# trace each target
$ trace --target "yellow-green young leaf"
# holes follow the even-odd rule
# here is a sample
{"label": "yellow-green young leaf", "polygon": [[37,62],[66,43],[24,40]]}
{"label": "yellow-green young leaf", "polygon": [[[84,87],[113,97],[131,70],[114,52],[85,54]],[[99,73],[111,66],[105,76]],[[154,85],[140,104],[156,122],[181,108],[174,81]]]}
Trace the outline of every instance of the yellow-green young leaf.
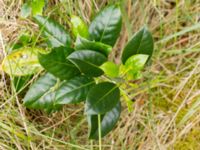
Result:
{"label": "yellow-green young leaf", "polygon": [[82,37],[78,36],[75,43],[75,50],[91,50],[99,52],[103,54],[107,57],[112,50],[112,47],[111,46],[100,42],[90,41]]}
{"label": "yellow-green young leaf", "polygon": [[148,55],[141,54],[137,54],[132,56],[126,61],[125,65],[122,65],[120,69],[120,74],[127,75],[128,79],[139,79],[141,76],[140,72],[144,67],[149,57]]}
{"label": "yellow-green young leaf", "polygon": [[4,58],[3,62],[2,63],[2,68],[7,74],[15,76],[21,76],[30,75],[39,72],[42,68],[38,61],[37,55],[37,51],[39,51],[40,50],[36,48],[32,48],[24,47],[12,52]]}
{"label": "yellow-green young leaf", "polygon": [[89,34],[87,25],[85,24],[83,20],[82,20],[77,16],[72,15],[71,18],[71,22],[72,32],[75,37],[77,37],[79,35],[83,37],[87,38]]}
{"label": "yellow-green young leaf", "polygon": [[104,72],[107,76],[111,77],[115,78],[113,77],[118,77],[119,73],[119,65],[118,67],[115,63],[108,61],[106,62],[102,65],[100,67]]}
{"label": "yellow-green young leaf", "polygon": [[126,45],[124,49],[122,54],[121,59],[124,65],[126,61],[129,57],[130,57],[136,54],[145,54],[150,56],[151,58],[153,51],[154,46],[153,43],[153,39],[151,34],[148,30],[146,26],[144,27],[136,33],[133,36],[130,40]]}
{"label": "yellow-green young leaf", "polygon": [[148,59],[149,55],[139,54],[131,56],[127,61],[126,60],[125,67],[128,69],[126,70],[137,71],[135,72],[142,70],[140,69],[144,69],[143,68],[146,63]]}
{"label": "yellow-green young leaf", "polygon": [[34,0],[31,2],[32,14],[35,15],[42,15],[43,9],[45,5],[45,0]]}
{"label": "yellow-green young leaf", "polygon": [[33,16],[38,15],[42,15],[44,6],[45,6],[45,0],[32,0],[30,1],[29,1],[23,4],[21,10],[21,17],[26,18],[32,13]]}
{"label": "yellow-green young leaf", "polygon": [[[121,104],[119,101],[118,103],[113,109],[106,113],[102,115],[100,115],[101,121],[101,137],[103,137],[109,133],[115,126],[117,122],[119,119],[121,111]],[[87,118],[89,126],[89,138],[92,139],[97,139],[99,138],[99,134],[98,130],[99,132],[98,121],[98,115],[90,115],[88,116],[87,117]]]}

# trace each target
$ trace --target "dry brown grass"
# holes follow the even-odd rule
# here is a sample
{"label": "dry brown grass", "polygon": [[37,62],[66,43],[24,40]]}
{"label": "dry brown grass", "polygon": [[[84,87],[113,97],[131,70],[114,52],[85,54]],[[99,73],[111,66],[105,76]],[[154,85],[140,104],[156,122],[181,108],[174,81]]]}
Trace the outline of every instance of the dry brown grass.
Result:
{"label": "dry brown grass", "polygon": [[[200,0],[188,0],[171,0],[124,0],[124,9],[122,10],[124,17],[124,25],[120,40],[115,48],[117,58],[127,39],[146,22],[153,33],[156,45],[152,65],[145,73],[145,82],[140,84],[135,82],[127,91],[131,97],[137,99],[133,105],[134,111],[129,113],[125,105],[118,125],[114,131],[103,139],[103,149],[122,150],[163,150],[167,149],[174,150],[200,150],[200,87],[200,49],[199,18]],[[91,142],[87,140],[87,124],[82,115],[83,110],[81,106],[77,106],[68,105],[61,111],[49,116],[42,112],[30,110],[26,110],[21,103],[21,97],[16,95],[11,88],[9,84],[9,78],[1,71],[0,92],[0,149],[17,149],[21,150],[30,149],[44,149],[48,150],[57,149],[89,149],[91,146]],[[0,42],[1,60],[6,53],[6,47],[11,43],[16,42],[19,34],[28,31],[33,34],[37,32],[37,26],[29,19],[24,20],[19,17],[19,12],[21,7],[22,1],[12,0],[0,0]],[[81,16],[89,23],[89,18],[94,15],[92,9],[94,7],[96,11],[105,5],[109,2],[116,2],[116,0],[83,0],[72,2],[72,0],[65,1],[69,4],[62,4],[57,0],[51,0],[45,12],[46,16],[51,13],[52,17],[57,17],[62,24],[66,24],[68,17],[65,12],[76,14]],[[97,148],[98,143],[94,142],[92,147]],[[60,8],[52,11],[56,7]]]}

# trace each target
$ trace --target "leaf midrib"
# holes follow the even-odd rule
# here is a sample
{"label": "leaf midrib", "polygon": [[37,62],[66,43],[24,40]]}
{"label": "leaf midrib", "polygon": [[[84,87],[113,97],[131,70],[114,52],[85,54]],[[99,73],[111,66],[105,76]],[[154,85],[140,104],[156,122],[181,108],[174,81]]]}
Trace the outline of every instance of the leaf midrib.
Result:
{"label": "leaf midrib", "polygon": [[145,29],[143,29],[142,33],[142,37],[140,38],[140,42],[136,52],[137,55],[139,52],[139,48],[140,50],[141,45],[144,35]]}
{"label": "leaf midrib", "polygon": [[[94,107],[95,106],[103,100],[103,98],[105,98],[107,96],[118,87],[117,86],[116,84],[111,90],[101,97],[101,98],[96,101],[97,102],[92,105]],[[90,110],[90,109],[89,108],[89,110]]]}
{"label": "leaf midrib", "polygon": [[78,87],[79,88],[74,89],[60,97],[61,98],[57,98],[59,99],[55,101],[58,101],[67,95],[74,92],[75,91],[80,89],[84,87],[92,84],[92,83],[96,83],[93,81],[89,82],[88,83]]}
{"label": "leaf midrib", "polygon": [[[92,66],[96,68],[97,69],[103,71],[99,68],[100,67],[96,65],[87,61],[84,61],[80,59],[72,58],[68,58],[71,59],[73,62],[73,60],[77,60]],[[78,64],[77,67],[79,68]]]}
{"label": "leaf midrib", "polygon": [[40,99],[41,99],[48,94],[55,91],[50,90],[55,88],[53,87],[57,87],[55,86],[57,85],[59,81],[57,79],[56,82],[46,90],[46,92],[42,94],[33,100],[29,105],[31,108],[31,104],[32,105],[38,101],[36,100],[40,101]]}
{"label": "leaf midrib", "polygon": [[[66,62],[53,61],[50,62],[55,63],[56,63],[60,65],[63,65],[68,66],[74,68],[75,68],[75,66],[70,64]],[[57,67],[56,65],[55,67]]]}
{"label": "leaf midrib", "polygon": [[101,37],[100,40],[100,42],[102,42],[104,34],[105,34],[105,31],[110,21],[111,16],[112,16],[113,11],[113,7],[109,17],[108,22],[106,24]]}
{"label": "leaf midrib", "polygon": [[[49,30],[48,31],[45,25],[49,20],[48,19],[50,18],[45,18],[47,19],[41,18],[45,20],[44,21],[44,23],[39,23],[41,26],[41,32],[45,31],[43,32],[45,32],[55,39],[57,40],[55,41],[57,41],[63,46],[65,46],[66,43],[61,43],[64,42],[59,40],[61,39],[57,39]],[[58,26],[59,31],[60,31],[59,24],[56,23],[51,21],[50,19],[51,24],[52,22],[57,28]],[[63,30],[66,36],[66,38],[67,40],[69,36],[68,35],[64,29]],[[68,43],[68,40],[64,41],[66,42],[67,41]]]}
{"label": "leaf midrib", "polygon": [[[50,36],[54,38],[52,39],[54,39],[63,46],[67,46],[65,45],[66,43],[65,44],[61,43],[64,41],[61,41],[51,34],[52,33],[47,30],[42,29]],[[49,40],[49,39],[48,38],[48,40]]]}

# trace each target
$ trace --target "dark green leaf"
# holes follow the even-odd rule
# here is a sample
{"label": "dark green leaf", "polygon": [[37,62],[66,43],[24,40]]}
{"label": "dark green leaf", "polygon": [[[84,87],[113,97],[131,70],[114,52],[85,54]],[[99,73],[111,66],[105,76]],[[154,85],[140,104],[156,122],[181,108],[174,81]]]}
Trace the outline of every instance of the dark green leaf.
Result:
{"label": "dark green leaf", "polygon": [[[100,116],[101,120],[101,137],[103,137],[109,133],[115,126],[117,122],[119,119],[121,111],[121,104],[119,101],[118,104],[111,110],[105,114]],[[88,122],[90,127],[89,138],[92,139],[98,139],[99,137],[98,129],[99,131],[98,124],[98,115],[91,115],[89,116],[88,117]]]}
{"label": "dark green leaf", "polygon": [[92,22],[89,28],[90,38],[93,40],[97,41],[113,46],[115,43],[120,33],[122,24],[122,20],[120,8],[116,5],[112,5],[110,6],[105,8],[100,12],[98,14]]}
{"label": "dark green leaf", "polygon": [[40,64],[49,72],[53,74],[54,76],[58,77],[63,80],[66,79],[66,80],[71,78],[81,73],[79,71],[68,59],[67,61],[66,56],[71,53],[72,50],[68,48],[64,47],[60,47],[58,48],[54,48],[50,53],[46,54],[39,54],[38,56]]}
{"label": "dark green leaf", "polygon": [[61,105],[55,104],[55,91],[58,85],[57,80],[53,75],[49,74],[45,74],[44,76],[40,77],[37,81],[32,84],[30,88],[26,94],[24,99],[23,99],[25,107],[36,109],[40,109],[45,110],[45,111],[50,113],[51,112],[57,110],[61,107]]}
{"label": "dark green leaf", "polygon": [[95,76],[93,77],[99,76],[103,74],[103,71],[98,67],[106,61],[106,57],[100,53],[98,52],[87,50],[83,50],[81,51],[76,51],[72,53],[72,54],[68,56],[68,59],[78,67],[80,71],[86,75],[91,76]]}
{"label": "dark green leaf", "polygon": [[150,56],[151,58],[153,51],[153,39],[151,34],[146,27],[143,27],[141,30],[134,34],[134,35],[129,42],[128,42],[123,51],[121,61],[122,59],[123,64],[125,64],[126,60],[133,55],[138,54],[146,54]]}
{"label": "dark green leaf", "polygon": [[108,45],[104,44],[100,42],[90,41],[86,39],[81,37],[77,37],[77,39],[75,45],[75,49],[78,50],[93,50],[99,52],[103,54],[107,57],[112,50],[112,47]]}
{"label": "dark green leaf", "polygon": [[86,97],[91,87],[95,85],[95,83],[93,79],[85,76],[76,76],[68,81],[64,82],[58,89],[56,92],[56,103],[59,104],[77,103],[82,101],[86,100]]}
{"label": "dark green leaf", "polygon": [[95,84],[94,80],[85,76],[77,76],[71,79],[60,83],[54,76],[50,74],[46,74],[38,79],[30,88],[27,93],[24,99],[24,103],[26,107],[36,109],[41,109],[46,111],[49,112],[59,109],[62,104],[75,103],[77,103],[85,100],[88,92],[92,86],[96,85]]}
{"label": "dark green leaf", "polygon": [[37,16],[34,17],[37,22],[40,26],[40,27],[43,32],[43,33],[47,39],[47,41],[50,47],[59,47],[61,46],[66,47],[70,47],[71,45],[71,40],[69,35],[66,31],[61,25],[49,18],[37,15]]}
{"label": "dark green leaf", "polygon": [[72,32],[76,38],[78,35],[79,35],[86,38],[88,37],[89,33],[87,25],[77,16],[74,16],[74,14],[71,18]]}
{"label": "dark green leaf", "polygon": [[114,107],[115,107],[118,102],[119,102],[120,96],[120,92],[118,86],[113,83],[108,82],[104,82],[96,85],[90,90],[87,96],[86,102],[86,106],[85,111],[87,115],[91,115],[104,114],[109,111]]}

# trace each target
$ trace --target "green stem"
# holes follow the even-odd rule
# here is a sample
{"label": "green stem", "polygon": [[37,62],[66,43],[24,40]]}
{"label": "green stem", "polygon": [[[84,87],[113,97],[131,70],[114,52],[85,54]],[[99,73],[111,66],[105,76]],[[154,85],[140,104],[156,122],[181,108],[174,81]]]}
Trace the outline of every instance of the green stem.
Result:
{"label": "green stem", "polygon": [[133,111],[133,107],[132,106],[133,102],[131,101],[131,97],[130,99],[127,93],[126,93],[124,89],[120,88],[121,93],[124,98],[124,99],[126,102],[126,104],[128,108],[129,113]]}
{"label": "green stem", "polygon": [[99,140],[99,150],[103,150],[102,149],[101,146],[102,148],[101,144],[102,146],[101,139],[101,115],[99,113],[98,118],[98,126]]}

